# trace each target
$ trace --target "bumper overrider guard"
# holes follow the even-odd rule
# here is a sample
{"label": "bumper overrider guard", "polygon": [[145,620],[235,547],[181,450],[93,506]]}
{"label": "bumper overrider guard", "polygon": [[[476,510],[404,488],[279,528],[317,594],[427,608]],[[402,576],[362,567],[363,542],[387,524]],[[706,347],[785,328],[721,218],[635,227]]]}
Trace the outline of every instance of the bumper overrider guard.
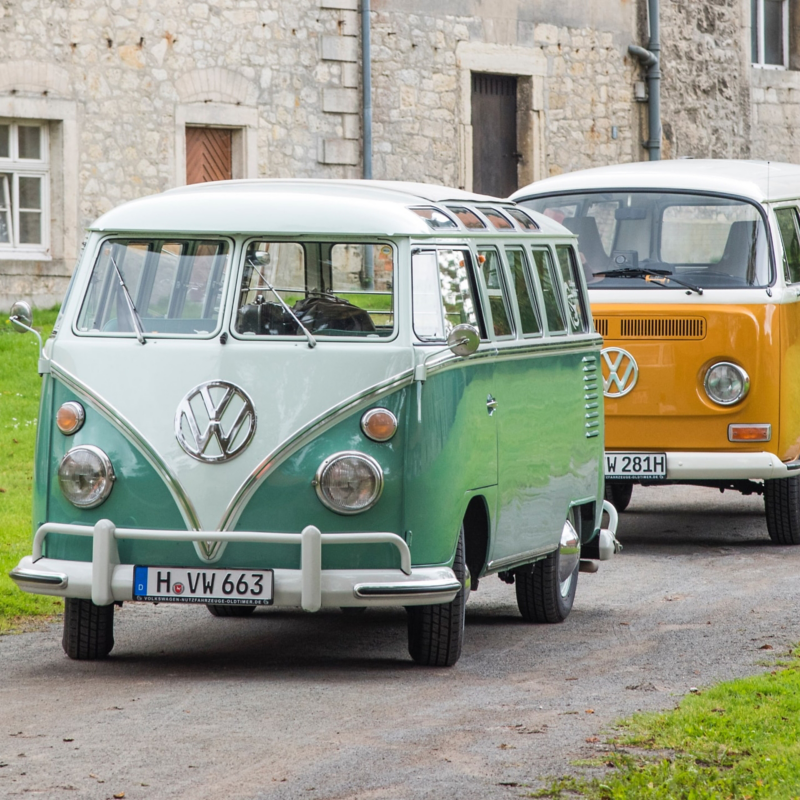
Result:
{"label": "bumper overrider guard", "polygon": [[[32,555],[25,557],[9,574],[21,589],[32,593],[89,599],[99,606],[133,599],[134,564],[120,564],[117,539],[180,542],[233,542],[301,545],[301,569],[273,569],[274,582],[273,605],[287,607],[300,607],[311,613],[325,607],[414,605],[448,603],[454,599],[462,585],[449,567],[412,567],[409,546],[400,536],[387,532],[361,533],[322,533],[314,526],[309,525],[300,533],[173,531],[118,528],[109,520],[101,520],[93,526],[52,523],[43,524],[35,533]],[[382,569],[322,570],[322,546],[341,544],[372,544],[390,543],[399,551],[400,569]],[[92,562],[86,562],[45,558],[43,552],[44,541],[49,533],[91,537],[93,541]]]}

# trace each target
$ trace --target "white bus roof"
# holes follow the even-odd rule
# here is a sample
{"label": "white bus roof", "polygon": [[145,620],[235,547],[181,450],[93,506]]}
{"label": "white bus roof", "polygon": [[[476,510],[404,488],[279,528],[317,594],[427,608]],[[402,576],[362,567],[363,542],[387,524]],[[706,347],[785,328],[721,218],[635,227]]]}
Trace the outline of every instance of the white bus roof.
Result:
{"label": "white bus roof", "polygon": [[[465,235],[464,228],[432,230],[424,219],[410,209],[414,207],[449,204],[475,206],[490,205],[497,208],[514,206],[510,201],[436,185],[393,181],[255,179],[198,184],[173,189],[126,203],[101,216],[89,229],[104,232],[144,232],[246,234],[288,234],[389,236],[393,235],[440,236]],[[545,217],[526,210],[538,223],[542,233],[572,236],[567,230]],[[480,233],[503,234],[503,231],[472,231],[468,234]]]}
{"label": "white bus roof", "polygon": [[800,166],[786,163],[749,160],[678,159],[652,162],[635,162],[578,171],[542,180],[519,190],[510,197],[517,202],[535,196],[568,192],[607,190],[640,190],[663,191],[685,190],[727,194],[743,197],[759,202],[774,202],[800,197]]}

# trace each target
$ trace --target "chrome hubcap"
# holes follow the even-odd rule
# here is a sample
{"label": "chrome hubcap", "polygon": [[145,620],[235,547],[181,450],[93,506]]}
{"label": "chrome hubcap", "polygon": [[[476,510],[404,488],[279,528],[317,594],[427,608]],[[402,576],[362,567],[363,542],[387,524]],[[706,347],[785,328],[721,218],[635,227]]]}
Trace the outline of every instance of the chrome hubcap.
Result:
{"label": "chrome hubcap", "polygon": [[567,519],[562,530],[559,553],[559,585],[561,597],[567,597],[569,594],[575,570],[580,558],[580,539],[571,521]]}

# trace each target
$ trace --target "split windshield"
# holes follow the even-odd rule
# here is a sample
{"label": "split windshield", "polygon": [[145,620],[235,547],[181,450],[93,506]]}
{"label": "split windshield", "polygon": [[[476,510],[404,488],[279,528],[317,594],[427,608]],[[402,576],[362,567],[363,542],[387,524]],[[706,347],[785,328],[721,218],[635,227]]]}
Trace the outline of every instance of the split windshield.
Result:
{"label": "split windshield", "polygon": [[526,199],[521,204],[556,220],[578,236],[580,259],[590,289],[673,289],[687,291],[686,284],[708,289],[766,287],[772,282],[768,243],[763,219],[756,206],[743,201],[711,195],[658,192],[598,192]]}
{"label": "split windshield", "polygon": [[394,251],[388,244],[313,242],[281,242],[260,240],[247,246],[235,325],[236,333],[244,337],[304,336],[303,328],[318,336],[372,339],[391,336],[394,329],[393,295]]}
{"label": "split windshield", "polygon": [[121,334],[136,336],[139,329],[144,336],[170,334],[184,336],[210,335],[218,327],[221,297],[229,260],[229,242],[217,240],[143,239],[111,239],[103,243],[96,261],[77,324],[78,331],[88,333]]}

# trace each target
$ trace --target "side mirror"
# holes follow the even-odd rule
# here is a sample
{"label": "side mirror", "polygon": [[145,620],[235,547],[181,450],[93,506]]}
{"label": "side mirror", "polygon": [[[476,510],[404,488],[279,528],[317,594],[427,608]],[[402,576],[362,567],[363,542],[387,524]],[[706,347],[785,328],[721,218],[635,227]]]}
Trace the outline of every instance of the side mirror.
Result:
{"label": "side mirror", "polygon": [[469,324],[459,324],[452,329],[447,338],[447,346],[454,355],[461,357],[468,357],[476,352],[480,343],[480,335],[478,330],[473,326]]}
{"label": "side mirror", "polygon": [[18,301],[13,304],[10,314],[10,321],[15,330],[19,333],[24,333],[28,332],[32,326],[33,318],[31,306],[27,301]]}

